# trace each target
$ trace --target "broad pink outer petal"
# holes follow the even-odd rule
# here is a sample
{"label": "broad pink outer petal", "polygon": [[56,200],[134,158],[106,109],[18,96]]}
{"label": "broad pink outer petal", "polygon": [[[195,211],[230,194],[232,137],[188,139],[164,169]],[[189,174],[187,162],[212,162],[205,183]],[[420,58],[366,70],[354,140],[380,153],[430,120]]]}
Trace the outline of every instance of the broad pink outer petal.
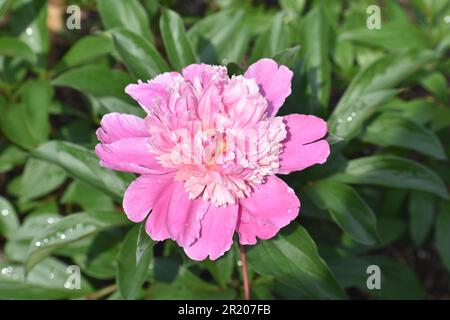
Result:
{"label": "broad pink outer petal", "polygon": [[167,104],[168,96],[169,92],[168,91],[169,86],[171,85],[175,77],[180,74],[176,72],[167,72],[157,76],[153,79],[148,82],[139,81],[138,84],[130,84],[125,88],[125,92],[138,102],[145,111],[148,112],[150,111],[155,101],[155,99],[160,101],[164,104]]}
{"label": "broad pink outer petal", "polygon": [[215,260],[221,256],[232,247],[233,239],[233,235],[235,231],[237,222],[239,205],[235,204],[236,205],[229,205],[226,207],[217,207],[211,204],[201,223],[201,227],[200,236],[192,245],[184,247],[184,250],[189,257],[194,260],[204,260],[209,256],[210,260]]}
{"label": "broad pink outer petal", "polygon": [[182,247],[191,245],[199,236],[201,227],[201,223],[200,222],[207,211],[209,207],[210,203],[205,201],[199,197],[192,200],[189,199],[189,195],[184,189],[184,183],[180,182],[175,182],[173,193],[168,206],[166,222],[167,222],[167,227],[172,239],[176,241]]}
{"label": "broad pink outer petal", "polygon": [[268,103],[267,112],[269,116],[275,116],[279,109],[283,104],[285,100],[291,93],[291,82],[293,75],[292,71],[283,65],[278,66],[278,65],[274,60],[265,58],[256,62],[250,66],[244,75],[247,78],[253,78],[259,86],[261,94],[267,99]]}
{"label": "broad pink outer petal", "polygon": [[282,143],[284,147],[280,157],[280,167],[278,173],[287,174],[293,171],[302,170],[316,164],[323,164],[327,159],[330,153],[329,143],[325,140],[318,140],[324,137],[327,132],[327,123],[323,120],[315,116],[307,115],[295,114],[283,117],[288,132],[287,137]]}
{"label": "broad pink outer petal", "polygon": [[150,153],[147,141],[148,138],[141,137],[139,138],[128,138],[119,140],[110,144],[97,144],[95,151],[100,160],[100,165],[107,168],[120,171],[131,172],[142,174],[156,174],[169,172],[170,170],[161,166],[157,161],[154,155]]}
{"label": "broad pink outer petal", "polygon": [[144,119],[138,117],[133,115],[127,114],[113,113],[109,113],[102,118],[101,122],[101,126],[96,132],[98,140],[104,143],[111,143],[125,138],[140,137],[149,137],[149,130],[146,125]]}
{"label": "broad pink outer petal", "polygon": [[149,236],[155,241],[162,241],[170,238],[167,223],[167,217],[168,207],[170,203],[172,197],[175,184],[171,183],[160,195],[160,198],[155,205],[149,217],[146,222],[146,231]]}
{"label": "broad pink outer petal", "polygon": [[251,245],[256,244],[258,238],[263,240],[271,238],[276,235],[281,228],[287,225],[296,218],[299,212],[300,202],[292,189],[282,180],[275,176],[269,176],[264,184],[257,186],[251,196],[247,198],[241,199],[240,204],[241,204],[240,217],[237,228],[239,236],[240,243],[244,245]]}
{"label": "broad pink outer petal", "polygon": [[143,221],[150,211],[159,200],[163,192],[169,185],[173,183],[173,174],[166,174],[164,175],[142,175],[132,182],[128,187],[124,195],[123,204],[124,211],[129,219],[134,222],[139,222]]}

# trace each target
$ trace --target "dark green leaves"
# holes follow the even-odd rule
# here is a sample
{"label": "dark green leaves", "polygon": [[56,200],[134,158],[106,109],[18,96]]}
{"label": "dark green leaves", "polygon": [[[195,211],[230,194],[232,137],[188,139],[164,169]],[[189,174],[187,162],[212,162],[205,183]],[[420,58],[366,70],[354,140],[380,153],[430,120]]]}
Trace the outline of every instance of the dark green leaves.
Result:
{"label": "dark green leaves", "polygon": [[330,26],[322,6],[318,6],[309,12],[302,24],[300,38],[303,49],[302,51],[304,59],[304,71],[305,75],[308,80],[307,91],[310,110],[315,113],[322,113],[327,109],[329,99],[331,84],[331,65],[329,55],[331,40],[330,34],[331,32]]}
{"label": "dark green leaves", "polygon": [[3,107],[4,112],[0,120],[2,130],[9,139],[20,146],[26,148],[32,148],[47,140],[50,131],[48,119],[48,112],[53,94],[53,89],[47,81],[28,81],[20,90],[21,103],[7,105]]}
{"label": "dark green leaves", "polygon": [[355,76],[344,94],[340,100],[329,121],[329,128],[330,132],[340,137],[348,139],[357,135],[365,120],[375,111],[377,106],[393,97],[397,93],[393,89],[400,83],[418,71],[427,63],[437,58],[436,54],[430,51],[423,51],[419,52],[414,52],[388,55],[376,61],[361,71]]}
{"label": "dark green leaves", "polygon": [[412,240],[416,246],[421,246],[424,242],[430,231],[434,220],[435,198],[433,195],[423,192],[412,192],[409,201],[409,212],[410,216],[409,221],[409,228]]}
{"label": "dark green leaves", "polygon": [[16,211],[10,202],[4,197],[0,197],[0,236],[3,236],[7,238],[11,237],[19,226],[19,222]]}
{"label": "dark green leaves", "polygon": [[71,281],[70,275],[73,274],[69,266],[52,258],[48,258],[39,263],[32,271],[26,274],[23,266],[15,264],[11,264],[3,262],[0,263],[0,299],[61,299],[81,297],[92,291],[91,285],[87,282],[85,278],[81,276],[79,283],[79,289],[76,288],[77,283]]}
{"label": "dark green leaves", "polygon": [[117,226],[125,225],[129,222],[121,212],[87,212],[81,213],[73,214],[50,224],[51,225],[43,230],[34,237],[31,243],[26,264],[29,270],[41,260],[57,249],[66,246],[70,243],[77,241],[103,230]]}
{"label": "dark green leaves", "polygon": [[121,199],[126,186],[130,182],[129,175],[122,175],[112,171],[99,167],[99,160],[93,152],[80,146],[68,142],[58,141],[51,141],[37,149],[32,151],[32,155],[37,158],[44,160],[62,167],[69,175],[95,187],[109,195],[116,197],[117,199]]}
{"label": "dark green leaves", "polygon": [[124,99],[126,98],[124,90],[126,85],[132,82],[132,78],[124,72],[107,68],[102,66],[90,65],[85,66],[70,70],[60,75],[52,81],[53,85],[58,86],[69,87],[97,97],[116,97]]}
{"label": "dark green leaves", "polygon": [[19,39],[10,37],[0,37],[0,55],[15,57],[20,57],[34,64],[36,60],[36,56],[28,45]]}
{"label": "dark green leaves", "polygon": [[179,70],[188,65],[196,62],[197,59],[190,43],[186,35],[183,22],[180,16],[175,12],[171,10],[164,10],[160,20],[160,28],[163,41],[170,63],[174,69]]}
{"label": "dark green leaves", "polygon": [[307,232],[303,227],[299,226],[296,228],[291,228],[280,234],[277,238],[272,240],[259,242],[257,246],[251,248],[248,252],[248,261],[253,269],[260,274],[273,276],[278,280],[301,291],[305,294],[312,298],[321,299],[340,299],[345,298],[345,294],[336,281],[326,265],[318,254],[316,245]]}
{"label": "dark green leaves", "polygon": [[152,37],[149,27],[149,20],[145,10],[139,2],[138,0],[134,0],[120,1],[113,4],[108,0],[96,0],[103,25],[107,29],[122,27],[140,35],[146,39],[151,41]]}
{"label": "dark green leaves", "polygon": [[135,299],[140,290],[142,285],[146,279],[149,268],[149,265],[153,256],[153,242],[146,233],[144,224],[133,227],[127,235],[118,256],[118,260],[117,281],[121,295],[126,299]]}
{"label": "dark green leaves", "polygon": [[317,199],[330,213],[334,221],[355,240],[366,245],[371,245],[376,243],[378,239],[375,216],[371,209],[355,190],[349,186],[332,180],[324,180],[317,183],[311,188],[313,197]]}
{"label": "dark green leaves", "polygon": [[362,135],[363,141],[376,144],[383,146],[394,146],[413,149],[417,151],[434,157],[438,159],[444,159],[446,158],[444,150],[438,137],[430,130],[406,118],[391,112],[389,113],[383,113],[372,121],[367,127]]}
{"label": "dark green leaves", "polygon": [[21,180],[21,188],[20,190],[22,199],[28,200],[40,197],[58,188],[66,179],[65,171],[60,167],[52,163],[32,158],[27,161]]}
{"label": "dark green leaves", "polygon": [[161,73],[168,71],[169,69],[164,60],[155,48],[149,41],[135,33],[123,29],[121,30],[114,30],[113,33],[114,45],[117,51],[129,70],[139,79],[146,80],[150,79]]}
{"label": "dark green leaves", "polygon": [[449,272],[450,270],[450,204],[447,200],[442,206],[437,217],[436,225],[435,238],[436,247],[443,262]]}
{"label": "dark green leaves", "polygon": [[112,53],[113,47],[111,38],[103,34],[97,35],[90,35],[82,38],[73,45],[70,49],[61,59],[57,66],[57,70],[76,66],[84,63],[89,62],[99,57]]}
{"label": "dark green leaves", "polygon": [[344,182],[359,184],[369,184],[390,187],[405,188],[415,190],[430,192],[444,198],[448,198],[448,193],[444,184],[438,175],[426,167],[418,163],[408,159],[392,156],[375,155],[375,156],[365,157],[349,161],[344,173],[337,176],[338,179]]}

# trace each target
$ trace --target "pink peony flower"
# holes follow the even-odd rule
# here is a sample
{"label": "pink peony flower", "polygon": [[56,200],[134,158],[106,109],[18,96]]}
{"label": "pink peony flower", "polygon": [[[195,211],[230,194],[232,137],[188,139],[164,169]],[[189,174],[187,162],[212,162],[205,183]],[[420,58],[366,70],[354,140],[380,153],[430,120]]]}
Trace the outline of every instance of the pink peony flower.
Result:
{"label": "pink peony flower", "polygon": [[173,239],[181,246],[189,257],[195,260],[216,259],[231,248],[234,232],[238,233],[240,243],[244,245],[256,244],[257,239],[269,239],[298,216],[300,203],[293,190],[277,176],[325,162],[329,154],[329,144],[323,138],[327,132],[326,122],[314,116],[296,114],[280,117],[275,115],[291,91],[292,71],[269,59],[263,59],[250,66],[243,76],[228,77],[226,67],[197,64],[187,66],[181,73],[173,72],[161,74],[150,81],[127,85],[125,91],[140,104],[147,114],[144,120],[133,115],[114,113],[105,115],[96,134],[101,143],[95,147],[102,166],[115,170],[136,173],[140,175],[126,190],[123,201],[124,211],[132,222],[141,222],[148,216],[145,229],[153,240]]}

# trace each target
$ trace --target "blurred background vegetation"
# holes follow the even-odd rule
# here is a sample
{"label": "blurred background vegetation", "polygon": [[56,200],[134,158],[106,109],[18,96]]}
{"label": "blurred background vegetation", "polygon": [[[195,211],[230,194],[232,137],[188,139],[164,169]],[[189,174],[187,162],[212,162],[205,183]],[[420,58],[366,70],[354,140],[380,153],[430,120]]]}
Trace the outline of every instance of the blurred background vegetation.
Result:
{"label": "blurred background vegetation", "polygon": [[[149,79],[164,71],[177,70],[193,62],[227,65],[230,74],[240,74],[251,63],[263,57],[270,57],[294,70],[292,92],[281,112],[315,114],[328,120],[332,155],[326,164],[284,178],[294,188],[302,203],[300,216],[277,237],[247,248],[251,282],[251,296],[255,299],[450,299],[450,203],[448,199],[450,140],[449,78],[450,74],[450,0],[377,1],[237,0],[186,1],[170,0],[66,0],[0,0],[0,299],[50,299],[54,298],[119,299],[237,299],[243,296],[238,249],[234,247],[217,262],[191,262],[173,242],[152,243],[139,226],[134,226],[122,215],[121,200],[125,188],[133,177],[100,168],[92,150],[96,142],[95,131],[103,114],[115,111],[143,115],[142,111],[124,92],[125,85],[138,79]],[[381,270],[381,290],[369,290],[366,285],[368,265],[378,265]],[[71,289],[67,271],[69,265],[79,265],[82,275],[80,289]],[[380,5],[381,29],[368,29],[366,20],[374,13],[367,8],[372,4]],[[69,30],[66,24],[75,11],[65,11],[71,4],[81,8],[81,28]]]}

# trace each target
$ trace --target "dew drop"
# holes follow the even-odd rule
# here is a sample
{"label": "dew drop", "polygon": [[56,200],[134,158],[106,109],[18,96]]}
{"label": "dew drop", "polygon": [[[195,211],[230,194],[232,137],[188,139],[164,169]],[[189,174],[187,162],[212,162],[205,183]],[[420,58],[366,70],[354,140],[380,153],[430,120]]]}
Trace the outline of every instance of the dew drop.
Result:
{"label": "dew drop", "polygon": [[35,244],[36,247],[40,247],[41,246],[41,242],[40,241],[36,241]]}
{"label": "dew drop", "polygon": [[266,199],[267,199],[268,195],[267,197],[267,194],[263,194],[263,198]]}
{"label": "dew drop", "polygon": [[288,211],[288,214],[292,213],[292,209],[288,209],[287,213]]}
{"label": "dew drop", "polygon": [[29,28],[26,28],[25,33],[26,31],[26,35],[31,36],[33,33],[33,29],[31,27],[27,27]]}
{"label": "dew drop", "polygon": [[161,184],[162,183],[162,179],[160,178],[158,178],[157,181],[158,184]]}
{"label": "dew drop", "polygon": [[7,209],[3,209],[1,212],[1,215],[5,217],[8,216],[9,212]]}
{"label": "dew drop", "polygon": [[237,266],[240,267],[242,266],[242,261],[240,260],[237,261]]}
{"label": "dew drop", "polygon": [[347,119],[348,122],[351,122],[353,119],[350,115]]}
{"label": "dew drop", "polygon": [[57,220],[53,217],[49,217],[47,220],[48,223],[51,224],[55,223],[56,221]]}
{"label": "dew drop", "polygon": [[72,289],[72,286],[70,282],[65,282],[64,284],[64,288],[68,289]]}
{"label": "dew drop", "polygon": [[43,241],[43,243],[48,243],[49,241],[46,237]]}
{"label": "dew drop", "polygon": [[61,234],[60,237],[60,239],[65,239],[66,237],[66,235],[65,234]]}
{"label": "dew drop", "polygon": [[355,117],[356,115],[355,111],[354,113],[353,111],[351,114],[352,117]]}
{"label": "dew drop", "polygon": [[339,122],[337,123],[342,123],[344,121],[341,119],[336,120]]}

